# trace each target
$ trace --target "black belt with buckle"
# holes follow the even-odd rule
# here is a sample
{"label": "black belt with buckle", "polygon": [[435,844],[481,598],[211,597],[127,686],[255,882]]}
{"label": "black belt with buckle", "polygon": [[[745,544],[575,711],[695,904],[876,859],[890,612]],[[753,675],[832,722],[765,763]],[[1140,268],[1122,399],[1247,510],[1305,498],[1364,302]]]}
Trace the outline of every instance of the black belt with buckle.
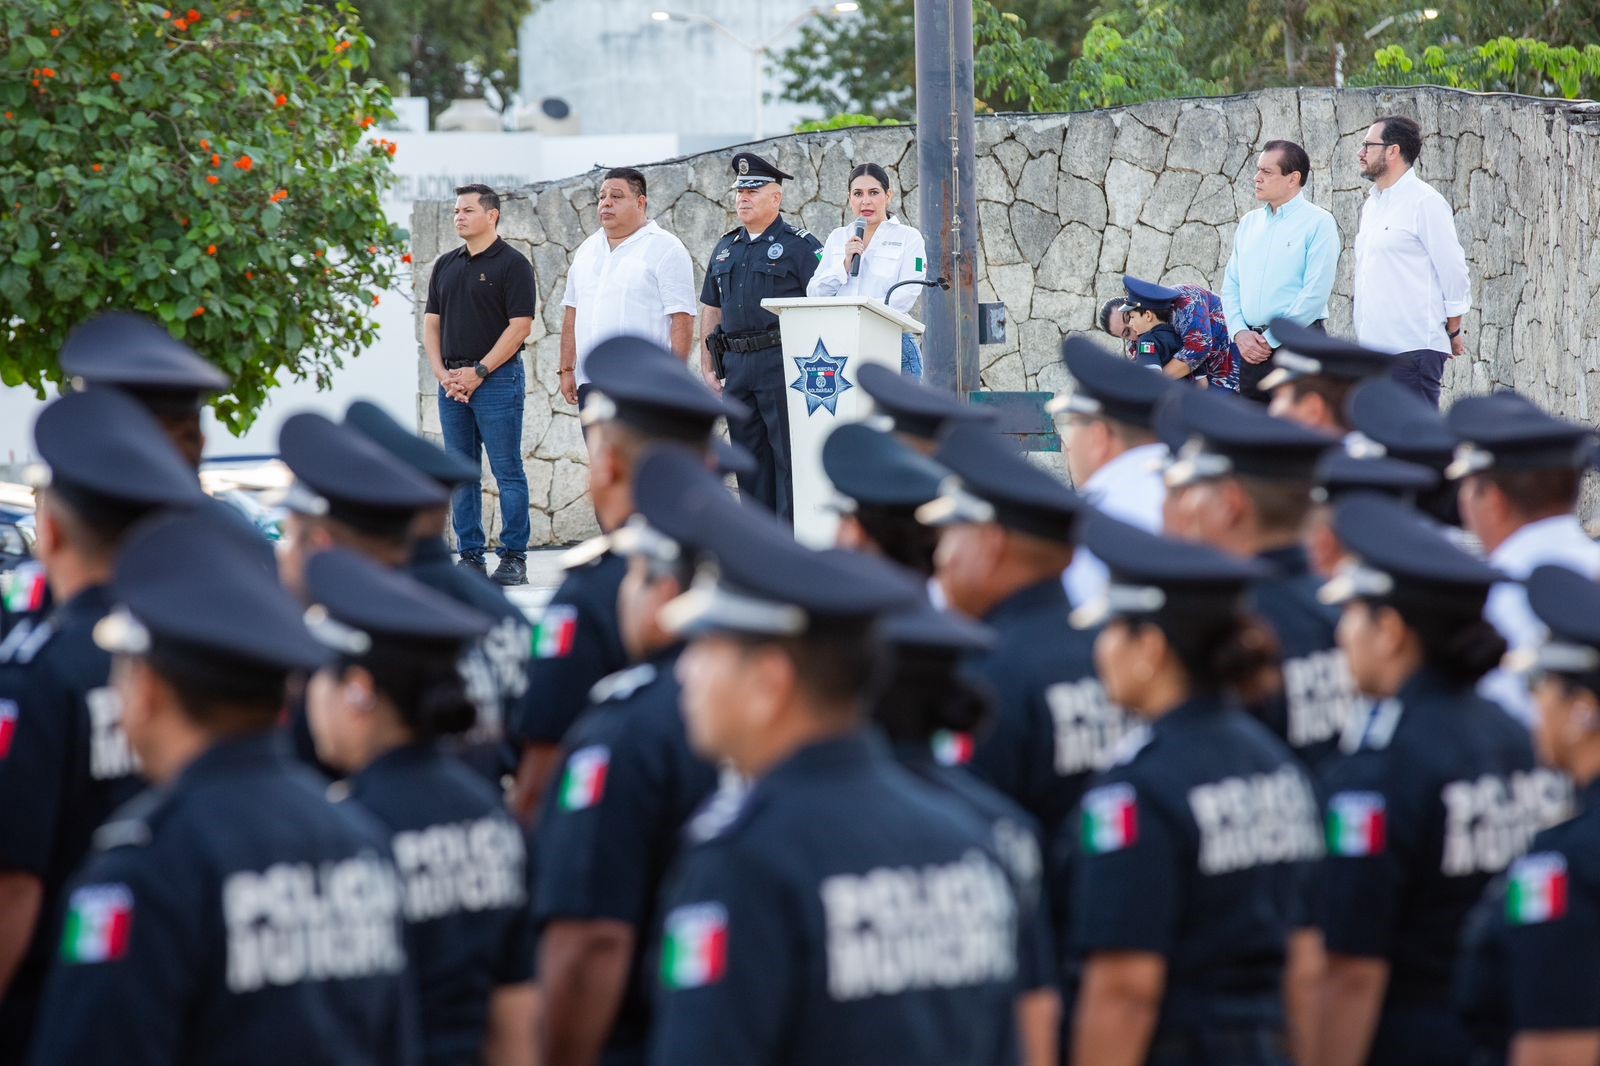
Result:
{"label": "black belt with buckle", "polygon": [[773,328],[768,330],[738,334],[728,334],[727,346],[729,351],[745,354],[765,350],[781,344],[781,329]]}

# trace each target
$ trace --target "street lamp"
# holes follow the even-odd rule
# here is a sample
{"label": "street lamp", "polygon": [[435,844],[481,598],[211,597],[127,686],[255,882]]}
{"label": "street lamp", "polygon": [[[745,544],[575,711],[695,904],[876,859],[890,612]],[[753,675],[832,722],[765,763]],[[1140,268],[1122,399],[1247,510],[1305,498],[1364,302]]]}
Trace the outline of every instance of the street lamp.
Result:
{"label": "street lamp", "polygon": [[763,135],[763,120],[764,104],[761,83],[763,60],[770,55],[771,47],[802,23],[814,17],[854,13],[860,9],[859,3],[846,1],[826,6],[813,6],[794,18],[775,33],[760,41],[754,41],[744,38],[716,19],[700,13],[683,13],[667,10],[653,10],[649,17],[652,22],[659,23],[675,22],[705,25],[723,34],[740,47],[750,52],[752,59],[753,119],[753,140],[760,140]]}
{"label": "street lamp", "polygon": [[[1369,28],[1364,33],[1364,39],[1369,41],[1397,22],[1413,22],[1418,24],[1437,19],[1440,13],[1437,9],[1427,8],[1387,16]],[[1346,55],[1345,45],[1341,42],[1335,45],[1335,60],[1334,79],[1336,88],[1342,88],[1344,84],[1344,62]]]}

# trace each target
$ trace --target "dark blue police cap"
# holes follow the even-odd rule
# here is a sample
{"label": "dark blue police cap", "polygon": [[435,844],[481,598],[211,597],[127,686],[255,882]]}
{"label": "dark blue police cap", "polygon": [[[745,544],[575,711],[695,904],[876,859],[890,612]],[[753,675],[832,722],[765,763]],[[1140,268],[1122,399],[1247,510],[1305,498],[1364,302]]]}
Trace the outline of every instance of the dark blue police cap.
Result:
{"label": "dark blue police cap", "polygon": [[1274,318],[1269,327],[1281,345],[1271,359],[1272,369],[1260,383],[1262,391],[1270,391],[1282,385],[1310,377],[1358,380],[1389,373],[1397,358],[1389,353],[1373,350],[1284,318]]}
{"label": "dark blue police cap", "polygon": [[1583,469],[1594,463],[1596,439],[1593,429],[1552,416],[1526,398],[1514,392],[1504,391],[1485,396],[1470,396],[1457,401],[1445,418],[1449,427],[1461,440],[1454,460],[1444,473],[1451,480],[1490,470]]}
{"label": "dark blue police cap", "polygon": [[357,430],[390,454],[416,471],[448,488],[464,484],[478,484],[481,472],[478,466],[426,440],[407,429],[375,404],[365,400],[352,403],[345,413],[344,424]]}
{"label": "dark blue police cap", "polygon": [[238,530],[212,512],[194,511],[176,515],[161,515],[137,527],[119,553],[111,588],[118,607],[95,627],[95,642],[111,653],[146,656],[160,673],[195,684],[212,696],[270,697],[290,671],[315,668],[327,659],[325,651],[306,629],[300,608],[272,574],[259,567]]}
{"label": "dark blue police cap", "polygon": [[999,434],[987,426],[953,426],[944,436],[934,459],[954,474],[943,483],[939,497],[918,509],[917,518],[926,525],[937,526],[967,522],[993,522],[1013,531],[1072,544],[1075,524],[1088,505],[1062,482],[1029,462]]}
{"label": "dark blue police cap", "polygon": [[205,499],[192,468],[185,464],[149,411],[119,390],[99,389],[66,395],[43,408],[34,427],[35,445],[44,465],[29,470],[28,479],[36,487],[48,486],[86,520],[97,525],[126,526],[145,513],[161,507],[196,507]]}
{"label": "dark blue police cap", "polygon": [[1582,680],[1590,688],[1600,691],[1600,585],[1585,575],[1561,566],[1545,565],[1535,569],[1525,582],[1529,603],[1534,613],[1549,630],[1546,639],[1534,648],[1512,653],[1507,664],[1522,671],[1534,670],[1562,674]]}
{"label": "dark blue police cap", "polygon": [[147,406],[163,414],[196,410],[201,396],[223,391],[232,384],[228,376],[180,342],[158,323],[140,314],[118,311],[102,313],[77,326],[69,335],[59,355],[62,371],[79,387],[116,386],[136,395]]}
{"label": "dark blue police cap", "polygon": [[731,163],[731,168],[736,176],[734,189],[746,189],[759,188],[768,184],[792,179],[793,175],[784,172],[760,156],[752,152],[745,151],[734,154]]}
{"label": "dark blue police cap", "polygon": [[1317,503],[1333,503],[1353,493],[1372,493],[1409,501],[1437,486],[1439,479],[1435,471],[1425,466],[1385,457],[1362,458],[1350,454],[1342,447],[1334,447],[1327,450],[1318,461],[1314,471],[1312,497]]}
{"label": "dark blue police cap", "polygon": [[996,644],[997,634],[990,627],[945,610],[940,610],[924,600],[912,607],[893,613],[884,619],[880,633],[885,642],[895,647],[940,652],[956,655],[986,652]]}
{"label": "dark blue police cap", "polygon": [[[1165,474],[1169,488],[1178,488],[1202,480],[1242,475],[1272,480],[1310,480],[1318,457],[1334,442],[1331,437],[1293,422],[1271,416],[1258,405],[1215,390],[1175,389],[1162,403],[1164,417],[1178,420],[1164,427],[1174,433],[1180,423],[1185,441]],[[1166,414],[1167,408],[1175,408],[1175,414]]]}
{"label": "dark blue police cap", "polygon": [[1409,507],[1386,497],[1370,495],[1353,496],[1336,505],[1333,530],[1352,558],[1319,590],[1319,600],[1335,606],[1357,599],[1396,604],[1420,610],[1481,611],[1491,585],[1505,579],[1503,574],[1458,548],[1435,526]]}
{"label": "dark blue police cap", "polygon": [[337,424],[319,414],[307,412],[291,416],[282,426],[279,437],[280,457],[297,478],[283,501],[290,510],[310,516],[326,516],[366,533],[391,536],[404,531],[418,512],[447,504],[450,495],[444,488],[395,457],[353,427]]}
{"label": "dark blue police cap", "polygon": [[714,434],[711,438],[711,450],[715,471],[720,476],[737,475],[747,475],[756,471],[757,465],[754,455],[747,449],[736,443]]}
{"label": "dark blue police cap", "polygon": [[705,448],[716,419],[724,417],[737,420],[748,416],[748,408],[734,400],[717,396],[669,351],[642,337],[620,336],[604,340],[590,352],[585,364],[591,387],[579,418],[585,426],[617,421],[651,437],[680,441]]}
{"label": "dark blue police cap", "polygon": [[917,508],[938,496],[940,483],[951,473],[937,463],[906,446],[891,434],[860,423],[845,423],[834,429],[822,446],[822,460],[824,471],[836,490],[852,505],[908,510]]}
{"label": "dark blue police cap", "polygon": [[1126,308],[1133,310],[1170,311],[1178,300],[1182,299],[1184,294],[1178,289],[1164,286],[1129,275],[1124,275],[1123,280],[1124,289],[1127,296]]}
{"label": "dark blue police cap", "polygon": [[377,645],[389,650],[459,646],[488,632],[494,620],[396,571],[388,569],[349,549],[334,549],[313,555],[307,566],[306,585],[312,604],[304,618],[313,636],[328,649],[358,658],[369,654]]}
{"label": "dark blue police cap", "polygon": [[947,423],[991,420],[991,412],[960,400],[952,393],[923,384],[883,364],[866,364],[857,372],[857,382],[873,401],[877,411],[891,419],[893,432],[932,442],[937,441]]}
{"label": "dark blue police cap", "polygon": [[1157,404],[1175,384],[1165,375],[1106,352],[1086,337],[1073,336],[1063,343],[1063,361],[1076,382],[1075,391],[1058,393],[1047,405],[1046,409],[1051,415],[1077,414],[1107,419],[1152,430]]}
{"label": "dark blue police cap", "polygon": [[1256,560],[1227,555],[1202,544],[1165,537],[1116,520],[1094,510],[1085,519],[1080,541],[1106,565],[1110,581],[1100,599],[1077,607],[1069,620],[1076,629],[1092,629],[1111,618],[1160,616],[1182,618],[1236,614],[1249,583],[1270,575],[1268,567]]}
{"label": "dark blue police cap", "polygon": [[1442,470],[1450,461],[1458,442],[1456,435],[1450,431],[1439,411],[1415,393],[1391,379],[1378,377],[1362,382],[1353,389],[1346,401],[1346,415],[1355,432],[1347,440],[1347,449],[1359,456],[1388,456]]}

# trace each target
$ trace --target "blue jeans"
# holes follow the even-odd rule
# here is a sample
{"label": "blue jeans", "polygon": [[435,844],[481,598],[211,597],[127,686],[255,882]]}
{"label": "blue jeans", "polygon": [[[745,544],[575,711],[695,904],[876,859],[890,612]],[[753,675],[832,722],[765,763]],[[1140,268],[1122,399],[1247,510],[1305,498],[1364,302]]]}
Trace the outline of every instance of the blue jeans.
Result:
{"label": "blue jeans", "polygon": [[[446,396],[442,385],[437,392],[441,424],[446,450],[479,466],[485,450],[500,494],[502,521],[499,553],[521,555],[527,552],[530,530],[529,492],[521,451],[526,372],[520,355],[488,376],[465,405]],[[452,521],[460,555],[481,557],[487,544],[482,526],[480,485],[460,485],[452,500]]]}
{"label": "blue jeans", "polygon": [[901,371],[903,375],[920,380],[923,374],[923,365],[919,345],[915,336],[910,333],[902,333]]}

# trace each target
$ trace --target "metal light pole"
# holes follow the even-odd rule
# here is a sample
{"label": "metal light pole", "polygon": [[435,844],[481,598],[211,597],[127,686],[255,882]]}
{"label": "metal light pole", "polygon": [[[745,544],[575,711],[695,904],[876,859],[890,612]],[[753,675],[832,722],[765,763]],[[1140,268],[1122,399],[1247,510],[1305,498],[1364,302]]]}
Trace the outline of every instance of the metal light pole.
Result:
{"label": "metal light pole", "polygon": [[929,288],[925,306],[924,381],[963,396],[980,388],[976,300],[977,216],[975,186],[975,98],[971,0],[921,0],[915,8],[917,130],[919,175],[920,225],[926,243],[929,276],[951,278],[951,289]]}
{"label": "metal light pole", "polygon": [[651,11],[650,20],[657,23],[675,22],[705,25],[721,33],[740,47],[750,52],[752,60],[753,126],[752,140],[760,140],[764,135],[764,94],[761,87],[763,63],[770,55],[771,47],[805,21],[818,16],[850,13],[859,10],[859,2],[839,2],[826,7],[812,7],[789,21],[784,27],[760,41],[751,41],[741,36],[716,19],[700,13],[683,13],[666,10]]}

